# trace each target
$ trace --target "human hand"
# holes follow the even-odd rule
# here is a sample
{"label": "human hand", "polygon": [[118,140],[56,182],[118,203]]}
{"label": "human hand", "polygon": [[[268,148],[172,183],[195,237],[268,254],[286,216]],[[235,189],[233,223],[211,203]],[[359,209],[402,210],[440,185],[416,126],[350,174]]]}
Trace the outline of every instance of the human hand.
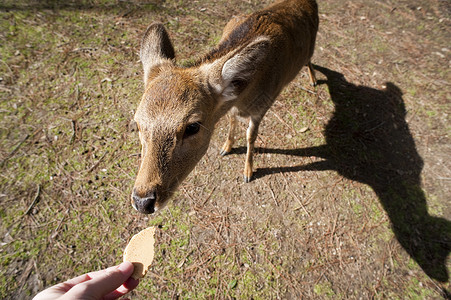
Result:
{"label": "human hand", "polygon": [[47,289],[41,292],[34,297],[33,300],[65,300],[69,299],[86,300],[98,300],[103,299],[107,300],[116,299],[126,294],[135,288],[140,282],[130,277],[134,268],[132,263],[128,262],[124,262],[119,265],[95,272],[88,273],[58,284]]}

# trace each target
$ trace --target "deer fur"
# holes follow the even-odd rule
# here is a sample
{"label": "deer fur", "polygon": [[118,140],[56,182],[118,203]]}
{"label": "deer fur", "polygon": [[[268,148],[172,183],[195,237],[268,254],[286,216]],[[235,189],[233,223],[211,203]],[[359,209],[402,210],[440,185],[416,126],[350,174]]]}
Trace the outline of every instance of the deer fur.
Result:
{"label": "deer fur", "polygon": [[167,32],[161,23],[154,23],[148,27],[142,40],[140,55],[144,71],[145,92],[138,107],[134,118],[138,126],[140,139],[142,146],[141,163],[132,194],[132,205],[141,213],[151,213],[163,207],[179,185],[193,169],[205,153],[209,145],[212,133],[218,120],[230,111],[230,127],[227,139],[221,151],[222,155],[228,154],[232,149],[237,121],[237,117],[249,119],[249,126],[246,133],[247,149],[244,171],[244,182],[249,182],[252,176],[254,143],[256,139],[260,122],[283,88],[294,79],[303,66],[308,66],[311,85],[315,85],[316,81],[310,60],[313,55],[318,24],[318,14],[316,0],[286,0],[277,2],[262,10],[246,16],[235,17],[225,26],[220,43],[199,60],[188,67],[180,67],[175,64],[175,52]]}

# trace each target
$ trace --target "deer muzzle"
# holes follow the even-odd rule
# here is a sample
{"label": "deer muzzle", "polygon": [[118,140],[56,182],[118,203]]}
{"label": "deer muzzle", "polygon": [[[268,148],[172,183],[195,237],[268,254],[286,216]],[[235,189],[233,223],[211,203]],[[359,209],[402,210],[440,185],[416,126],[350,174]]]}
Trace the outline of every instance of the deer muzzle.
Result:
{"label": "deer muzzle", "polygon": [[151,214],[155,212],[156,211],[155,204],[157,200],[157,192],[154,190],[149,190],[144,193],[138,193],[136,189],[134,189],[132,195],[132,206],[139,212],[145,214]]}

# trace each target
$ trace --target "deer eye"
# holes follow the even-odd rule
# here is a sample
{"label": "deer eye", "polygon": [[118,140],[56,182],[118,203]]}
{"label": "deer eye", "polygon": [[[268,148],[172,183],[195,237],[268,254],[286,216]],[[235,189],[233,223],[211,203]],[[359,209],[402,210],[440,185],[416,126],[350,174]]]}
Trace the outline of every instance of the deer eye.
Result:
{"label": "deer eye", "polygon": [[199,132],[201,124],[199,122],[195,122],[195,123],[190,124],[186,126],[184,134],[184,138],[197,134]]}

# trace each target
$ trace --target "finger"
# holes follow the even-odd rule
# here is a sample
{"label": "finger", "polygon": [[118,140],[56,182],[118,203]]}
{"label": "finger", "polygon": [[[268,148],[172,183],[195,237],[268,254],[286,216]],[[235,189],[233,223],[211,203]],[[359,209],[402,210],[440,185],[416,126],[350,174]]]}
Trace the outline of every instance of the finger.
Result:
{"label": "finger", "polygon": [[115,267],[92,273],[91,275],[95,277],[88,281],[86,281],[73,287],[66,295],[69,299],[78,298],[87,296],[91,299],[99,299],[115,290],[123,284],[132,274],[134,266],[129,262],[125,262]]}
{"label": "finger", "polygon": [[130,291],[134,289],[138,286],[140,281],[131,277],[122,285]]}
{"label": "finger", "polygon": [[66,281],[61,284],[63,284],[70,287],[69,289],[74,286],[83,282],[90,280],[92,278],[88,275],[90,274],[84,274]]}
{"label": "finger", "polygon": [[97,277],[106,271],[114,268],[118,266],[114,266],[109,268],[105,270],[94,272],[87,273],[58,284],[47,289],[47,292],[63,295],[76,285],[92,279],[92,278]]}
{"label": "finger", "polygon": [[91,279],[98,277],[102,275],[106,272],[108,272],[115,269],[119,267],[119,265],[115,265],[117,266],[108,267],[108,268],[97,271],[95,271],[87,273]]}
{"label": "finger", "polygon": [[111,300],[116,299],[128,293],[137,287],[139,283],[139,280],[134,279],[130,277],[124,284],[114,291],[110,293],[103,298],[106,300]]}
{"label": "finger", "polygon": [[84,274],[82,275],[71,279],[65,282],[61,283],[58,284],[46,289],[34,297],[33,300],[34,300],[57,299],[69,291],[73,286],[91,279],[88,275],[89,274]]}
{"label": "finger", "polygon": [[70,289],[76,285],[89,280],[92,279],[87,275],[89,274],[84,274],[79,276],[58,284],[48,289],[56,292],[58,292],[63,294],[70,290]]}
{"label": "finger", "polygon": [[101,297],[115,290],[119,287],[131,277],[134,267],[130,262],[125,262],[114,268],[110,268],[106,270],[101,274],[96,274],[93,279],[85,283],[88,287],[88,289],[92,289],[93,295],[98,295],[96,296]]}
{"label": "finger", "polygon": [[113,270],[113,269],[118,267],[119,266],[114,266],[106,269],[94,272],[87,273],[58,284],[51,288],[54,288],[59,291],[63,291],[66,292],[76,285],[92,279],[99,276],[107,271]]}

